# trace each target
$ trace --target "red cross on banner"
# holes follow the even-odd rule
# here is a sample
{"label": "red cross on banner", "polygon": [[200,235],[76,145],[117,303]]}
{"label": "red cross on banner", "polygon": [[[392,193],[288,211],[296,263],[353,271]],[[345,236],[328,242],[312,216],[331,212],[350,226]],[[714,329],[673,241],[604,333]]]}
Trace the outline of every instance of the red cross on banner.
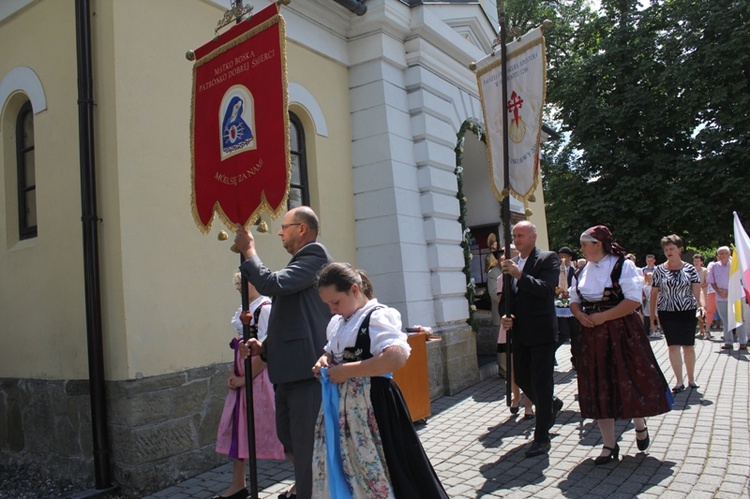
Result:
{"label": "red cross on banner", "polygon": [[523,100],[520,95],[513,91],[510,99],[507,104],[508,112],[512,112],[514,115],[514,121],[518,122],[520,118],[519,116],[520,110],[523,104]]}

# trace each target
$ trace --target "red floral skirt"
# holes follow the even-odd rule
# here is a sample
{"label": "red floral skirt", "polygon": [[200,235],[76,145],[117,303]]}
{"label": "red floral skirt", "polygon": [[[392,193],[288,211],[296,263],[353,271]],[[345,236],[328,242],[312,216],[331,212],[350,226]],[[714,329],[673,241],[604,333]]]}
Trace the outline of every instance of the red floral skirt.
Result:
{"label": "red floral skirt", "polygon": [[651,416],[669,412],[672,401],[668,397],[669,387],[657,362],[640,319],[635,312],[592,328],[581,327],[579,338],[580,344],[580,355],[577,367],[580,411],[583,417],[596,419],[619,418],[626,419]]}

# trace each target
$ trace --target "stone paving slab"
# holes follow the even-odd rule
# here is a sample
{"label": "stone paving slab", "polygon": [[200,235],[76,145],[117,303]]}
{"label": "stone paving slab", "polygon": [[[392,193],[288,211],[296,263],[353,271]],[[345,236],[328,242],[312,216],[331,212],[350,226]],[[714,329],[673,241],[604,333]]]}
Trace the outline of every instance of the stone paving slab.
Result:
{"label": "stone paving slab", "polygon": [[[557,354],[558,366],[555,373],[556,395],[565,402],[552,432],[552,450],[548,456],[525,458],[525,451],[533,435],[533,422],[511,414],[505,404],[505,384],[500,378],[493,377],[455,395],[442,397],[432,403],[432,416],[418,428],[419,436],[444,486],[451,498],[556,498],[723,498],[750,497],[750,431],[748,423],[750,404],[748,385],[750,378],[750,353],[720,350],[722,343],[714,332],[714,341],[696,340],[696,380],[701,387],[678,394],[671,413],[647,419],[652,445],[646,453],[636,450],[634,426],[628,421],[616,421],[616,431],[621,451],[620,462],[598,467],[593,464],[602,444],[598,428],[594,420],[582,420],[578,412],[576,376],[570,365],[568,346],[561,347]],[[149,496],[145,499],[208,498],[221,491],[231,480],[231,463],[220,467]],[[258,464],[259,498],[275,498],[292,484],[293,473],[290,465],[282,461],[260,460]],[[652,340],[651,345],[670,385],[675,385],[665,340]]]}

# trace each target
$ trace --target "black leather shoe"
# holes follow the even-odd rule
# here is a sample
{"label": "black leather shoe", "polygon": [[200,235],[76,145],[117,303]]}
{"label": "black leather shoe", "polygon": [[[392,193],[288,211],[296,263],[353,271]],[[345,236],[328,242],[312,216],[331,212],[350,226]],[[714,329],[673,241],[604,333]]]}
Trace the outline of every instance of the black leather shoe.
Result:
{"label": "black leather shoe", "polygon": [[650,442],[650,438],[647,427],[640,430],[636,429],[636,433],[641,433],[645,432],[646,434],[645,439],[639,439],[636,437],[637,446],[640,451],[644,451],[649,448]]}
{"label": "black leather shoe", "polygon": [[516,400],[513,400],[509,409],[512,415],[513,414],[518,414],[519,411],[520,401],[519,399],[519,404],[518,406],[514,406],[513,403]]}
{"label": "black leather shoe", "polygon": [[600,455],[599,457],[595,458],[594,463],[597,466],[603,465],[613,461],[617,461],[619,457],[619,452],[620,450],[619,445],[616,444],[614,448],[611,448],[606,446],[602,447],[606,450],[610,451],[610,454],[605,456]]}
{"label": "black leather shoe", "polygon": [[563,401],[558,398],[554,398],[552,406],[552,416],[549,427],[550,428],[556,423],[556,419],[563,407]]}
{"label": "black leather shoe", "polygon": [[534,441],[529,448],[526,453],[526,457],[533,457],[547,454],[551,448],[550,442],[545,442],[541,443]]}

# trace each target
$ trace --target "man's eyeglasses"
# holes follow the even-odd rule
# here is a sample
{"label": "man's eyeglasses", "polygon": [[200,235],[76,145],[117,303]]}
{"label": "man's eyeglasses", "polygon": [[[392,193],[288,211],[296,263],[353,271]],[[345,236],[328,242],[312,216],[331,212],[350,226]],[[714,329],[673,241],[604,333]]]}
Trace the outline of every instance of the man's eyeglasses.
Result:
{"label": "man's eyeglasses", "polygon": [[288,227],[293,226],[298,226],[303,224],[301,223],[290,223],[288,224],[282,224],[281,226],[281,230],[283,231],[287,229]]}

